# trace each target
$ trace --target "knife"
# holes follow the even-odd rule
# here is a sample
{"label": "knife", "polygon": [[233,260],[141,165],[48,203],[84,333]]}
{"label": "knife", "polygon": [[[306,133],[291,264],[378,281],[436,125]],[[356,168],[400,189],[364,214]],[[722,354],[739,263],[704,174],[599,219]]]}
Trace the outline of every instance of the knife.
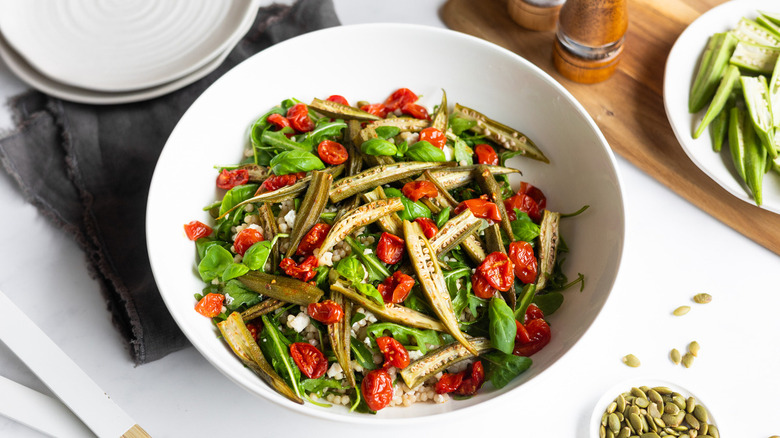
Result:
{"label": "knife", "polygon": [[150,436],[129,416],[111,400],[109,396],[82,370],[26,315],[0,290],[0,340],[6,344],[53,393],[99,437],[145,438]]}

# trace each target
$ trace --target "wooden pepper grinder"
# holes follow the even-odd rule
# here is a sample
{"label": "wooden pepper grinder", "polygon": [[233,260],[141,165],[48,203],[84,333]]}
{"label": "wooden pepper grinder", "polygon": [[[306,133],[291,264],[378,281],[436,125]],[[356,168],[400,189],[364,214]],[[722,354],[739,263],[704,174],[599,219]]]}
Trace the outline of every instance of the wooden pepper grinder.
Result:
{"label": "wooden pepper grinder", "polygon": [[626,0],[568,0],[561,9],[553,53],[554,63],[559,72],[570,80],[582,83],[596,83],[607,79],[614,73],[622,55],[624,38],[628,25],[628,17]]}
{"label": "wooden pepper grinder", "polygon": [[519,25],[527,29],[537,31],[548,31],[555,30],[558,20],[559,13],[563,4],[567,0],[508,0],[507,5],[509,15]]}

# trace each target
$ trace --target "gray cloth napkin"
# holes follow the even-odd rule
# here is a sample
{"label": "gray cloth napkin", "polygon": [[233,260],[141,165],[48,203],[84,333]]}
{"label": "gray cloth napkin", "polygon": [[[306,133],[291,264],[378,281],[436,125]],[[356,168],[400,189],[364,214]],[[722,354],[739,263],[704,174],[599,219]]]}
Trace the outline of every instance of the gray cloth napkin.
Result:
{"label": "gray cloth napkin", "polygon": [[[148,101],[123,105],[93,106],[63,101],[33,91],[11,99],[9,103],[15,116],[16,131],[0,140],[0,159],[6,171],[16,180],[27,199],[64,230],[73,235],[86,253],[90,272],[100,283],[115,325],[128,340],[132,356],[137,364],[154,361],[189,344],[166,309],[156,286],[148,260],[145,239],[145,213],[148,190],[156,161],[170,133],[187,108],[207,87],[228,70],[250,56],[280,41],[317,29],[339,25],[331,0],[300,0],[292,6],[274,5],[261,9],[252,28],[219,68],[208,76],[176,92]],[[258,102],[260,106],[273,104]]]}

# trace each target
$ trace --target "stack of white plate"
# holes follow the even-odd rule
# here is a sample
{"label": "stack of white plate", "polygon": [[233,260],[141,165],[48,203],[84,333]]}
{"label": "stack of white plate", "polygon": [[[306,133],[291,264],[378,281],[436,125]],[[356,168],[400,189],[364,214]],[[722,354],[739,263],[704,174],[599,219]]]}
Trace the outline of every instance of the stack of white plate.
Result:
{"label": "stack of white plate", "polygon": [[0,56],[14,73],[31,86],[48,94],[70,101],[95,104],[114,104],[145,100],[165,94],[190,84],[216,69],[250,28],[255,18],[260,0],[0,0]]}

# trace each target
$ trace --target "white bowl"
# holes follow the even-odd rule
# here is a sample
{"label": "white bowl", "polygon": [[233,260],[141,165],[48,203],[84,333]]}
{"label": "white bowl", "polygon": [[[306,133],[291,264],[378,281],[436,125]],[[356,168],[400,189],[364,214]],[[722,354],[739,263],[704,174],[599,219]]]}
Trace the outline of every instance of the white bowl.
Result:
{"label": "white bowl", "polygon": [[[269,48],[237,66],[206,90],[183,116],[161,154],[150,188],[147,215],[147,244],[156,282],[169,310],[192,344],[221,372],[252,393],[305,414],[337,420],[372,423],[425,417],[452,412],[499,398],[548,369],[580,339],[602,309],[613,285],[622,256],[625,222],[623,201],[615,160],[601,132],[579,103],[560,85],[528,61],[491,43],[452,31],[409,25],[386,24],[337,27],[307,34]],[[195,247],[183,234],[182,225],[194,219],[206,222],[210,219],[201,208],[217,199],[214,165],[237,162],[246,143],[249,125],[279,101],[293,96],[307,103],[313,98],[342,93],[351,103],[358,100],[381,101],[398,87],[407,87],[422,95],[422,103],[431,108],[441,100],[441,89],[446,90],[450,104],[463,103],[525,133],[543,149],[552,164],[519,158],[511,162],[525,173],[523,178],[545,191],[551,211],[572,212],[587,204],[591,207],[580,217],[562,220],[562,235],[572,251],[566,256],[565,270],[573,280],[579,272],[586,275],[585,291],[569,290],[562,308],[550,318],[553,338],[550,344],[533,358],[535,365],[500,391],[487,387],[470,400],[384,409],[376,416],[349,413],[346,409],[295,405],[276,393],[238,361],[221,340],[217,339],[212,322],[193,311],[194,295],[204,287],[195,270]]]}
{"label": "white bowl", "polygon": [[[726,144],[720,153],[713,153],[709,128],[697,139],[691,137],[707,109],[692,115],[688,111],[688,97],[698,63],[710,36],[715,33],[722,32],[735,28],[740,19],[745,16],[755,18],[758,10],[779,12],[777,0],[734,0],[715,7],[702,15],[687,27],[677,40],[671,50],[666,64],[663,95],[666,113],[675,134],[685,153],[708,176],[735,197],[754,205],[755,203],[735,170]],[[762,208],[780,214],[780,175],[772,171],[764,175]]]}

